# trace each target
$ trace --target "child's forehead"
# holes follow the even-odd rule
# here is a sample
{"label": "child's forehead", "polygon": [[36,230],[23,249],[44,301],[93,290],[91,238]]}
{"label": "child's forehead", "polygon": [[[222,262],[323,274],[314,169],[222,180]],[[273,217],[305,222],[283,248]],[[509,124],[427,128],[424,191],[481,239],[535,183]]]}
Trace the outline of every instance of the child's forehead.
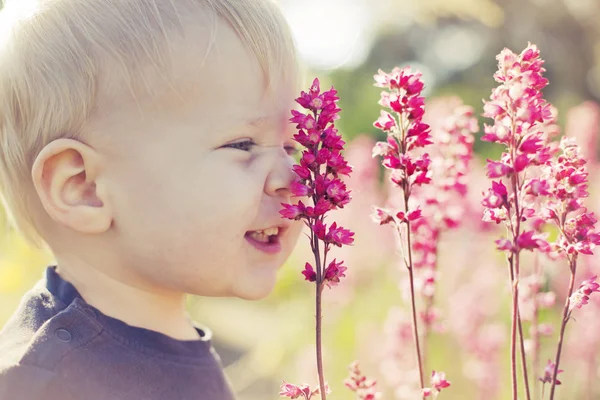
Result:
{"label": "child's forehead", "polygon": [[[117,66],[108,64],[105,69],[106,83],[99,88],[103,92],[109,107],[115,105],[116,96],[121,101],[130,102],[139,106],[143,103],[160,103],[161,107],[186,107],[195,105],[204,109],[217,107],[222,111],[233,111],[242,105],[253,104],[257,106],[264,103],[270,110],[264,118],[271,119],[282,112],[278,108],[291,109],[296,88],[295,76],[269,76],[259,63],[256,56],[250,52],[234,31],[225,22],[219,22],[213,32],[201,27],[191,27],[184,37],[174,37],[169,40],[165,50],[165,66],[149,63],[129,76]],[[265,124],[258,115],[251,125]]]}

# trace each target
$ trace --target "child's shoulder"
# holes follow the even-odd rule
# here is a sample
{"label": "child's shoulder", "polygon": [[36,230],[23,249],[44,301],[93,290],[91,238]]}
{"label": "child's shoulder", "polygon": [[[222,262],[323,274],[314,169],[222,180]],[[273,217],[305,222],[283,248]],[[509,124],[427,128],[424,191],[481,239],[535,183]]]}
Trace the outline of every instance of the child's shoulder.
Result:
{"label": "child's shoulder", "polygon": [[0,332],[0,399],[16,398],[25,400],[34,399],[76,399],[70,395],[67,386],[57,371],[57,367],[65,355],[74,348],[76,341],[70,327],[74,324],[78,313],[75,307],[65,307],[46,291],[42,281],[24,295],[17,309]]}
{"label": "child's shoulder", "polygon": [[58,362],[70,351],[76,347],[83,341],[87,342],[92,337],[101,333],[101,328],[89,323],[90,317],[86,318],[86,313],[93,312],[87,310],[82,301],[76,301],[68,305],[63,304],[48,292],[42,279],[24,295],[18,307],[0,332],[0,370],[13,365],[30,365],[50,370],[54,370]]}
{"label": "child's shoulder", "polygon": [[210,332],[198,328],[201,340],[181,341],[153,331],[130,325],[102,313],[84,300],[70,283],[62,279],[53,267],[46,269],[46,277],[25,295],[17,309],[0,333],[0,399],[91,400],[117,399],[122,400],[157,400],[161,399],[232,400],[234,396],[224,373],[222,365],[211,344]]}

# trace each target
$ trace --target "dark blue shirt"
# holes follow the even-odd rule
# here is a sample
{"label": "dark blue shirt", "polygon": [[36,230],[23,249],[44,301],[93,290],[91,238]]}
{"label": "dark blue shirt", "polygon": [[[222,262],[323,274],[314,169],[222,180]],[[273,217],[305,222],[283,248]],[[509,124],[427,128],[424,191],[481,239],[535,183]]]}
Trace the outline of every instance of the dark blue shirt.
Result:
{"label": "dark blue shirt", "polygon": [[199,340],[181,341],[151,330],[132,326],[106,315],[85,302],[74,286],[60,277],[54,267],[48,267],[45,276],[23,298],[17,310],[0,332],[0,400],[234,400],[230,386],[224,375],[220,359],[212,347],[210,330],[195,324]]}

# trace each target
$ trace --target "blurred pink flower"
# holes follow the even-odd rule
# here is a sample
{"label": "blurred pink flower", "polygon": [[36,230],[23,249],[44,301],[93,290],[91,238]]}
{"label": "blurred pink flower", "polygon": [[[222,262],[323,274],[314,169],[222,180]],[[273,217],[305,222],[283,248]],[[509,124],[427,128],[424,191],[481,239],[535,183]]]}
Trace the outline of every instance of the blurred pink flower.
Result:
{"label": "blurred pink flower", "polygon": [[381,398],[381,393],[377,391],[376,385],[378,384],[376,380],[367,378],[361,371],[358,361],[354,361],[349,367],[350,373],[349,377],[344,380],[344,384],[352,391],[356,393],[356,400],[375,400]]}
{"label": "blurred pink flower", "polygon": [[[552,383],[552,376],[556,365],[552,360],[548,360],[547,364],[544,370],[544,376],[539,378],[539,380],[545,384],[546,383]],[[561,386],[562,382],[557,379],[556,378],[556,384]],[[557,373],[560,373],[564,371],[559,369]]]}
{"label": "blurred pink flower", "polygon": [[309,400],[312,396],[312,392],[309,386],[305,384],[300,386],[288,383],[283,381],[279,395],[282,397],[288,397],[292,399],[298,399],[301,395],[304,399]]}
{"label": "blurred pink flower", "polygon": [[566,123],[566,136],[575,138],[577,142],[581,144],[583,151],[583,157],[593,164],[598,162],[597,152],[598,150],[598,137],[600,134],[600,106],[596,103],[588,101],[570,109],[567,114]]}

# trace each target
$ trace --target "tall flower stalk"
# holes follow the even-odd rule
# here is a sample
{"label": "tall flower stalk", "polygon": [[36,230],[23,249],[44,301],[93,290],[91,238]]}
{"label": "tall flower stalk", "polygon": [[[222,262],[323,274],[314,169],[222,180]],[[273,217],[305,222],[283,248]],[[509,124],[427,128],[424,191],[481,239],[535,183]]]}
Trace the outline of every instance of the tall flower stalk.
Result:
{"label": "tall flower stalk", "polygon": [[329,211],[344,207],[350,200],[350,194],[340,176],[348,176],[352,170],[341,153],[345,144],[334,125],[339,113],[337,92],[333,88],[321,93],[319,80],[315,79],[308,92],[303,91],[296,101],[306,112],[292,110],[291,122],[295,123],[298,131],[293,138],[304,148],[299,164],[292,167],[298,178],[290,188],[295,197],[309,198],[309,204],[305,204],[300,200],[294,204],[282,204],[283,208],[280,212],[284,218],[304,221],[310,232],[309,237],[315,265],[307,262],[302,273],[307,281],[316,283],[316,353],[319,389],[312,391],[306,386],[296,386],[284,382],[280,395],[295,398],[302,396],[309,400],[317,393],[325,400],[327,393],[326,383],[324,377],[322,355],[322,296],[324,288],[337,285],[345,275],[346,268],[341,261],[334,259],[328,262],[328,256],[333,246],[339,247],[352,244],[354,233],[334,223],[328,224],[326,218]]}
{"label": "tall flower stalk", "polygon": [[414,266],[418,273],[419,285],[424,304],[421,314],[423,325],[423,365],[427,368],[427,351],[430,332],[439,326],[439,313],[435,306],[435,291],[438,278],[438,250],[443,234],[460,226],[465,213],[468,175],[473,152],[474,133],[478,131],[477,121],[472,108],[464,105],[458,97],[440,99],[427,105],[429,109],[444,106],[446,112],[438,112],[432,123],[431,145],[428,149],[431,159],[431,184],[414,188],[414,197],[418,203],[427,205],[422,211],[422,217],[412,223],[411,230],[414,236],[413,245]]}
{"label": "tall flower stalk", "polygon": [[554,400],[555,388],[558,383],[557,379],[566,326],[575,308],[579,308],[588,303],[589,297],[593,292],[599,292],[600,285],[595,281],[596,277],[583,281],[577,291],[573,292],[576,278],[578,255],[583,254],[591,255],[595,246],[600,243],[600,235],[595,232],[596,217],[584,207],[583,201],[588,195],[587,189],[588,184],[585,158],[580,154],[580,150],[573,139],[564,137],[560,143],[560,149],[562,153],[555,162],[545,168],[541,180],[550,194],[544,207],[542,215],[546,221],[555,225],[559,229],[560,234],[556,242],[552,243],[552,252],[564,256],[567,260],[570,272],[570,279],[564,307],[555,358],[551,366],[552,373],[550,379],[546,379],[548,374],[542,380],[543,384],[550,383],[550,399]]}
{"label": "tall flower stalk", "polygon": [[[430,171],[431,159],[427,153],[417,154],[417,150],[432,143],[429,125],[422,122],[424,111],[424,98],[420,95],[424,86],[419,72],[413,72],[407,67],[402,69],[396,68],[389,74],[380,70],[375,77],[375,86],[383,88],[379,104],[393,113],[382,110],[379,118],[373,125],[387,134],[387,142],[378,142],[373,150],[373,156],[381,156],[383,166],[390,171],[390,178],[394,186],[402,190],[402,210],[393,210],[376,207],[373,217],[380,225],[391,224],[397,230],[400,240],[400,246],[409,277],[412,324],[412,331],[419,382],[422,397],[428,396],[432,390],[425,387],[422,356],[418,325],[416,298],[411,224],[421,218],[421,209],[411,203],[412,188],[431,182]],[[438,386],[434,389],[438,392],[443,388]]]}
{"label": "tall flower stalk", "polygon": [[490,100],[484,103],[484,116],[494,119],[494,125],[485,127],[485,133],[481,140],[499,143],[506,147],[499,161],[487,160],[488,178],[497,179],[489,190],[482,203],[485,207],[484,220],[505,224],[508,237],[495,241],[499,250],[506,252],[512,291],[511,314],[511,339],[510,354],[512,393],[512,399],[517,400],[518,391],[516,350],[517,346],[517,329],[520,348],[523,378],[527,399],[531,399],[519,304],[520,254],[522,250],[539,251],[547,251],[549,246],[541,235],[536,234],[534,230],[524,230],[524,222],[537,214],[530,196],[547,195],[546,187],[532,173],[537,167],[547,164],[555,151],[542,127],[554,121],[551,105],[543,99],[541,91],[549,82],[543,76],[543,61],[536,46],[530,44],[519,56],[506,48],[497,56],[498,70],[493,76],[500,85],[493,90]]}

